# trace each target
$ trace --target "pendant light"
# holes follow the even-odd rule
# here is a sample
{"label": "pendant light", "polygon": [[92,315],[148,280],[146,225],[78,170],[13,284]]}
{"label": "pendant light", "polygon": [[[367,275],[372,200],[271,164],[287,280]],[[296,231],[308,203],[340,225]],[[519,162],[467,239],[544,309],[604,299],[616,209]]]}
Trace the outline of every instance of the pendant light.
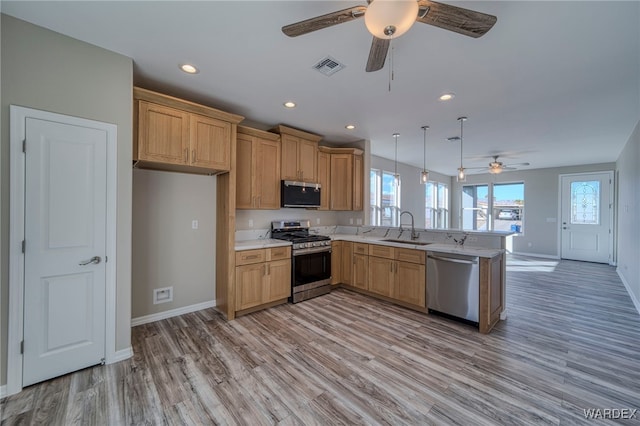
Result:
{"label": "pendant light", "polygon": [[397,163],[398,143],[398,137],[401,135],[398,133],[394,133],[393,136],[395,140],[395,157],[394,176],[394,180],[395,186],[399,188],[400,184],[400,176],[398,173],[397,169],[398,161]]}
{"label": "pendant light", "polygon": [[465,170],[463,166],[463,122],[467,120],[467,117],[459,117],[458,120],[460,123],[461,130],[460,133],[460,166],[458,170],[457,181],[460,182],[465,182],[466,180]]}
{"label": "pendant light", "polygon": [[426,168],[426,133],[427,131],[430,127],[426,125],[422,126],[423,132],[423,154],[424,156],[423,169],[420,174],[420,183],[423,184],[427,184],[429,177],[429,173]]}

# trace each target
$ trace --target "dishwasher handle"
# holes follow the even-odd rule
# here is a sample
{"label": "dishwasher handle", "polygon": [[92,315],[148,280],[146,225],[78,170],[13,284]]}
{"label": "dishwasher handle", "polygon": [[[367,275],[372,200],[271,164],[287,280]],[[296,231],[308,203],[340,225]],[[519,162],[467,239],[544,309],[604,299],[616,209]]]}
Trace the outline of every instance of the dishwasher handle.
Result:
{"label": "dishwasher handle", "polygon": [[473,265],[478,263],[477,258],[473,258],[477,260],[469,260],[446,257],[443,257],[431,255],[426,256],[431,259],[433,259],[447,262],[465,264]]}

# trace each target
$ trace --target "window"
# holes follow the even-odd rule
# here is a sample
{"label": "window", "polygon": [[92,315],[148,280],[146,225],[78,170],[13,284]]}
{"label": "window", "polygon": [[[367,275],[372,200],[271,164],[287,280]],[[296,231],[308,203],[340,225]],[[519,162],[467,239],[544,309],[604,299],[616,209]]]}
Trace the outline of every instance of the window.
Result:
{"label": "window", "polygon": [[524,183],[512,183],[481,185],[464,185],[462,191],[462,221],[463,229],[476,230],[489,230],[523,232],[524,202]]}
{"label": "window", "polygon": [[430,181],[425,185],[425,229],[434,228],[448,228],[448,213],[449,197],[447,185],[442,183]]}
{"label": "window", "polygon": [[399,226],[400,200],[400,180],[396,181],[393,173],[374,169],[370,170],[370,224],[376,226]]}
{"label": "window", "polygon": [[600,181],[577,181],[571,183],[571,224],[595,225],[599,225],[600,221],[598,216],[599,210]]}

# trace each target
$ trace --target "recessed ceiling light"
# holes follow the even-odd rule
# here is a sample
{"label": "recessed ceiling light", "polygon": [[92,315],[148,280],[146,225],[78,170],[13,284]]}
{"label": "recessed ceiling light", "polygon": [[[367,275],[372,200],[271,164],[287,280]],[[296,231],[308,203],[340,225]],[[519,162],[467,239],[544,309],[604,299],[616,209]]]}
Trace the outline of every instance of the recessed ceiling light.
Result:
{"label": "recessed ceiling light", "polygon": [[351,124],[347,125],[344,127],[348,130],[351,130],[355,129],[355,125]]}
{"label": "recessed ceiling light", "polygon": [[439,100],[443,101],[447,101],[452,99],[456,96],[455,95],[454,93],[445,93],[439,97]]}
{"label": "recessed ceiling light", "polygon": [[286,108],[295,108],[296,106],[296,104],[295,103],[291,101],[288,101],[283,104]]}
{"label": "recessed ceiling light", "polygon": [[190,64],[182,64],[181,66],[180,64],[180,69],[185,72],[191,74],[195,74],[199,72],[197,68],[194,66]]}

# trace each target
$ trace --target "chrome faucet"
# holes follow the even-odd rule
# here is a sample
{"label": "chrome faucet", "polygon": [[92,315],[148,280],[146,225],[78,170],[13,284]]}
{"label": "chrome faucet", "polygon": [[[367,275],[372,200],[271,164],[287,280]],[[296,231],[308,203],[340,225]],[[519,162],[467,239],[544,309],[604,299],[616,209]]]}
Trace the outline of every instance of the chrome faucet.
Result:
{"label": "chrome faucet", "polygon": [[400,223],[400,234],[401,236],[403,230],[402,225],[402,220],[401,222],[402,216],[403,214],[407,214],[410,216],[411,220],[411,240],[417,240],[419,236],[420,235],[416,233],[414,225],[414,217],[411,212],[407,211],[404,211],[400,213],[399,221]]}

